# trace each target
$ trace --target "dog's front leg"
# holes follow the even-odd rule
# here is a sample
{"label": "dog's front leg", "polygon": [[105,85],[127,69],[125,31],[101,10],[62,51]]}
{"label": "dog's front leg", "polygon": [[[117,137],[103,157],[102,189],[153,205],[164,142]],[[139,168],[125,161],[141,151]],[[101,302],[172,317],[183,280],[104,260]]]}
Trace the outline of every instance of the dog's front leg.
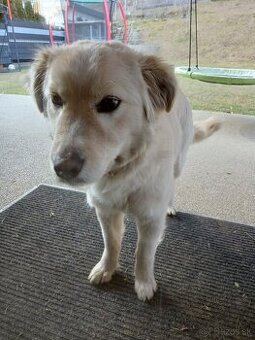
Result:
{"label": "dog's front leg", "polygon": [[124,216],[121,212],[117,211],[111,211],[96,209],[98,219],[100,223],[101,228],[104,241],[104,250],[101,259],[91,271],[89,277],[90,283],[97,284],[110,281],[114,272],[118,265],[118,260],[121,246],[121,242],[124,229],[124,225],[123,220]]}
{"label": "dog's front leg", "polygon": [[135,290],[137,294],[139,299],[143,301],[148,300],[152,298],[157,288],[157,285],[154,276],[154,260],[157,247],[161,240],[163,236],[165,226],[164,219],[159,219],[149,222],[144,222],[138,221],[138,239],[136,253],[135,278]]}

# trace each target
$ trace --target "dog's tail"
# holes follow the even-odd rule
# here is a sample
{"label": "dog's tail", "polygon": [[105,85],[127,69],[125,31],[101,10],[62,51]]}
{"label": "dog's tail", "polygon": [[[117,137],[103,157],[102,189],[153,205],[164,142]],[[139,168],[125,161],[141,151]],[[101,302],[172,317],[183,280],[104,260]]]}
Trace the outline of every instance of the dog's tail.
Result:
{"label": "dog's tail", "polygon": [[221,123],[218,119],[214,117],[211,117],[207,119],[202,121],[194,122],[194,134],[193,143],[196,143],[201,141],[209,137],[210,136],[221,127]]}

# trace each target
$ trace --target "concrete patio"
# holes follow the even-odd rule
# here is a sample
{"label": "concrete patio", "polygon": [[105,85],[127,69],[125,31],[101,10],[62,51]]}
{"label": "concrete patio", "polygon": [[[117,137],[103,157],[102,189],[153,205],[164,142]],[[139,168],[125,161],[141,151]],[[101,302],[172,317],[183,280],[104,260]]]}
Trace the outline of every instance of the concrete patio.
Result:
{"label": "concrete patio", "polygon": [[[223,114],[215,114],[223,121],[222,129],[209,139],[190,148],[189,155],[185,169],[177,184],[176,199],[176,205],[177,210],[203,215],[245,224],[255,225],[255,117],[247,116]],[[50,168],[49,158],[50,140],[48,133],[47,124],[42,116],[38,113],[30,96],[0,95],[0,208],[4,208],[35,187],[42,183],[60,186]],[[206,112],[194,112],[194,120],[203,119],[213,114]]]}

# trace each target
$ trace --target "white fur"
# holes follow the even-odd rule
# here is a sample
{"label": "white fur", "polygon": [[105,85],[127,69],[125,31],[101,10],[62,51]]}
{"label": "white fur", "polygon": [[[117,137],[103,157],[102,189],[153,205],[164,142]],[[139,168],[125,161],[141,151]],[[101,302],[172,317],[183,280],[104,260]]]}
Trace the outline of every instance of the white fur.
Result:
{"label": "white fur", "polygon": [[[107,177],[90,186],[87,192],[88,203],[107,214],[107,218],[100,217],[97,210],[104,238],[109,241],[104,243],[106,247],[100,263],[93,268],[89,277],[92,282],[105,282],[105,276],[108,280],[117,267],[117,261],[118,251],[112,252],[112,249],[120,249],[121,237],[109,227],[109,217],[119,211],[134,215],[137,221],[138,233],[135,274],[136,278],[135,287],[139,299],[144,300],[151,298],[156,290],[156,284],[154,276],[154,259],[157,246],[162,239],[165,227],[165,217],[169,203],[173,204],[174,196],[174,180],[180,173],[185,161],[187,149],[193,139],[193,128],[191,111],[188,102],[180,91],[176,98],[174,106],[169,114],[163,115],[154,123],[153,128],[152,140],[142,160],[126,174],[115,178]],[[123,224],[119,221],[119,229]]]}
{"label": "white fur", "polygon": [[[174,181],[180,174],[184,164],[189,145],[194,141],[208,137],[217,127],[217,123],[210,120],[202,122],[195,126],[196,132],[194,136],[191,108],[186,98],[177,86],[172,71],[156,57],[143,55],[121,44],[114,43],[106,44],[79,43],[71,46],[45,51],[40,54],[32,69],[33,92],[40,110],[52,121],[53,132],[52,160],[64,153],[66,158],[72,149],[84,156],[85,162],[78,178],[88,185],[87,198],[90,205],[95,208],[102,231],[105,248],[101,259],[91,271],[89,278],[90,282],[96,284],[108,282],[117,268],[124,228],[124,214],[129,213],[136,217],[138,236],[135,269],[135,289],[140,300],[152,299],[157,287],[154,275],[154,260],[157,247],[164,235],[166,213],[176,214],[173,207],[174,199]],[[108,94],[121,98],[122,102],[118,109],[112,114],[96,113],[95,103]],[[51,91],[64,98],[65,105],[61,108],[55,108],[51,101]]]}

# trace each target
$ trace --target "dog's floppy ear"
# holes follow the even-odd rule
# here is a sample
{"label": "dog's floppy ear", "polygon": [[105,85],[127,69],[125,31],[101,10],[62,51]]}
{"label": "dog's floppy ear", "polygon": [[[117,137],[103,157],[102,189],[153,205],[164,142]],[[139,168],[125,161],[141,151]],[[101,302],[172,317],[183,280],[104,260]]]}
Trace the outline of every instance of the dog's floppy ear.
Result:
{"label": "dog's floppy ear", "polygon": [[172,106],[176,91],[176,80],[173,69],[169,65],[165,63],[158,57],[151,55],[147,56],[142,56],[139,61],[141,69],[142,75],[146,83],[151,105],[145,105],[146,114],[149,120],[153,119],[153,115],[154,117],[156,112],[164,111],[169,112]]}
{"label": "dog's floppy ear", "polygon": [[35,60],[32,66],[30,74],[30,89],[36,101],[39,111],[45,114],[46,114],[44,109],[44,97],[43,88],[46,72],[51,54],[52,54],[51,48],[47,48],[47,49],[42,50],[36,55]]}

